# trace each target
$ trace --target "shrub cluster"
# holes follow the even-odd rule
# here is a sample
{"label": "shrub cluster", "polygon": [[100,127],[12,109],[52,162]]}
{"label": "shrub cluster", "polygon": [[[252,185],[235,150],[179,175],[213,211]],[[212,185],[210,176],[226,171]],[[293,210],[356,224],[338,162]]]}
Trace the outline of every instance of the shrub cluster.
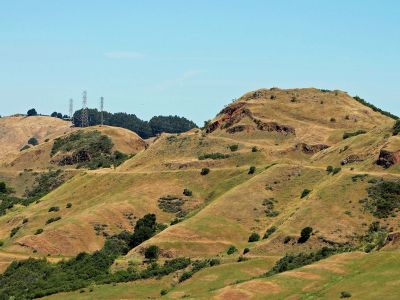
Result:
{"label": "shrub cluster", "polygon": [[129,250],[148,239],[155,234],[156,226],[156,220],[155,215],[149,214],[138,220],[133,233],[123,232],[107,239],[102,249],[91,254],[85,253],[81,253],[69,260],[53,264],[44,259],[40,260],[31,258],[20,261],[14,261],[0,277],[0,299],[7,299],[11,298],[20,299],[29,299],[42,297],[64,291],[69,291],[81,289],[93,283],[100,284],[118,282],[123,282],[154,277],[159,277],[167,275],[178,270],[186,268],[190,263],[190,259],[184,258],[179,258],[167,261],[162,266],[155,263],[150,264],[147,268],[141,271],[128,270],[120,271],[111,274],[109,270],[110,267],[118,256],[126,254]]}
{"label": "shrub cluster", "polygon": [[380,113],[384,115],[393,119],[397,120],[398,118],[397,116],[383,110],[366,101],[358,96],[356,96],[352,98],[354,99],[360,103],[366,106],[371,108],[372,110]]}
{"label": "shrub cluster", "polygon": [[367,133],[365,130],[358,130],[354,132],[345,132],[343,135],[343,139],[345,139],[355,136]]}
{"label": "shrub cluster", "polygon": [[392,129],[393,136],[394,135],[398,135],[400,132],[400,119],[398,119],[395,123]]}
{"label": "shrub cluster", "polygon": [[368,188],[368,198],[360,200],[360,201],[368,211],[370,211],[375,217],[382,218],[386,218],[392,215],[395,210],[400,208],[400,182],[396,181],[388,181],[382,180]]}
{"label": "shrub cluster", "polygon": [[212,259],[197,260],[193,262],[192,263],[192,267],[190,271],[187,271],[182,274],[179,279],[179,282],[182,282],[190,278],[197,272],[204,268],[209,267],[215,266],[220,264],[220,260],[217,258],[210,258]]}
{"label": "shrub cluster", "polygon": [[111,167],[111,165],[117,166],[121,164],[130,157],[129,156],[119,151],[112,152],[113,144],[110,138],[96,130],[92,131],[84,131],[80,130],[67,136],[55,139],[51,152],[51,156],[53,156],[59,152],[64,153],[71,152],[72,154],[64,157],[59,163],[61,165],[72,165],[77,164],[78,167],[86,167],[90,169],[105,168]]}
{"label": "shrub cluster", "polygon": [[334,248],[323,247],[323,248],[315,252],[309,253],[287,254],[282,258],[276,262],[273,268],[264,275],[268,277],[280,273],[298,268],[303,266],[308,265],[320,260],[328,257],[335,254],[343,252],[348,251],[348,249]]}
{"label": "shrub cluster", "polygon": [[265,206],[265,212],[267,217],[275,217],[279,215],[279,211],[274,210],[274,205],[276,201],[274,198],[266,198],[268,199],[264,199],[262,205]]}
{"label": "shrub cluster", "polygon": [[275,226],[271,226],[273,227],[268,228],[265,233],[263,237],[263,239],[266,239],[271,235],[277,230],[277,227]]}
{"label": "shrub cluster", "polygon": [[229,154],[225,154],[217,152],[215,153],[209,153],[203,154],[198,157],[199,160],[213,159],[214,160],[221,159],[225,159],[230,157],[230,155]]}

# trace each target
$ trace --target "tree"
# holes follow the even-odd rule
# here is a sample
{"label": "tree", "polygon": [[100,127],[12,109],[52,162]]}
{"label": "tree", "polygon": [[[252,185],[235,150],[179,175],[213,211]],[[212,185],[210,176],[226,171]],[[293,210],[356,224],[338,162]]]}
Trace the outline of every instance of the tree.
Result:
{"label": "tree", "polygon": [[300,243],[304,243],[310,238],[312,231],[313,233],[313,228],[311,227],[306,227],[302,229],[300,238],[299,238],[298,242]]}
{"label": "tree", "polygon": [[259,241],[260,237],[260,235],[258,233],[254,232],[249,236],[248,242],[254,242]]}
{"label": "tree", "polygon": [[202,168],[201,173],[200,174],[204,176],[205,175],[207,175],[210,171],[210,169],[208,168]]}
{"label": "tree", "polygon": [[33,107],[31,110],[30,108],[27,112],[27,116],[37,116],[37,112]]}
{"label": "tree", "polygon": [[28,141],[27,143],[31,145],[35,146],[39,144],[37,139],[35,137],[31,137]]}
{"label": "tree", "polygon": [[160,252],[160,248],[159,247],[155,245],[152,245],[145,249],[145,253],[144,254],[146,259],[152,260],[156,260],[159,256]]}
{"label": "tree", "polygon": [[49,116],[54,117],[56,118],[57,116],[57,112],[54,112]]}
{"label": "tree", "polygon": [[249,169],[248,174],[254,174],[256,170],[256,167],[255,166],[251,166]]}

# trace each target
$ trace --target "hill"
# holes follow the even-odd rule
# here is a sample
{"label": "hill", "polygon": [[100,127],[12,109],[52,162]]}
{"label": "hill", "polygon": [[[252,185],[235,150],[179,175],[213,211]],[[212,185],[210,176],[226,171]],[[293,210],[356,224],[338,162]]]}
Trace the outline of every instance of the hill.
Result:
{"label": "hill", "polygon": [[0,150],[0,162],[3,160],[8,160],[16,155],[22,148],[28,144],[28,140],[33,137],[40,143],[41,143],[67,133],[73,131],[71,123],[57,118],[42,116],[11,116],[9,117],[4,117],[0,118],[0,142],[2,146]]}
{"label": "hill", "polygon": [[[45,169],[51,166],[59,170],[64,177],[61,185],[53,185],[28,205],[17,203],[0,216],[0,260],[4,269],[14,257],[47,256],[53,259],[74,257],[70,267],[74,269],[82,250],[104,256],[111,242],[123,247],[104,260],[106,268],[92,278],[97,287],[89,287],[85,279],[76,274],[72,281],[82,283],[82,287],[64,288],[50,286],[44,294],[84,288],[94,294],[73,292],[54,296],[67,299],[94,297],[100,299],[158,297],[164,288],[164,298],[235,299],[284,298],[290,295],[340,297],[337,275],[342,277],[347,290],[354,295],[366,296],[368,291],[357,288],[358,282],[376,276],[391,283],[371,295],[399,294],[391,289],[396,273],[390,266],[398,250],[400,195],[399,139],[393,132],[394,120],[343,92],[312,89],[283,90],[274,88],[247,93],[227,106],[202,129],[195,129],[179,134],[161,134],[147,145],[130,131],[106,126],[85,128],[84,132],[100,132],[86,139],[100,141],[99,150],[111,146],[102,135],[108,136],[114,145],[110,155],[117,150],[133,156],[114,168],[94,168],[87,164],[59,165],[80,143],[73,133],[62,135],[18,154],[12,163],[3,168],[3,176],[8,186],[21,184],[28,168]],[[314,257],[312,261],[298,263],[296,269],[264,277],[285,254]],[[130,234],[148,213],[154,213],[158,225],[138,243],[132,243]],[[157,265],[144,254],[152,245],[160,250]],[[332,257],[313,255],[322,249],[330,249]],[[78,269],[84,270],[91,261],[89,255]],[[188,265],[180,257],[189,257],[193,261]],[[37,154],[35,150],[42,150],[43,157]],[[359,269],[368,275],[359,276]]]}

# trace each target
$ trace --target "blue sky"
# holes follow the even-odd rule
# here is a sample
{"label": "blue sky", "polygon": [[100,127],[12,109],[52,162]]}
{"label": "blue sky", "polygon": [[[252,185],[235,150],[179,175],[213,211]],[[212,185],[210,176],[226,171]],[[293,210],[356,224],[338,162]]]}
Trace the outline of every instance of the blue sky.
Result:
{"label": "blue sky", "polygon": [[157,115],[177,114],[190,118],[199,124],[215,115],[223,106],[247,91],[265,87],[312,87],[347,90],[352,96],[357,94],[381,108],[400,115],[400,1],[337,0],[223,1],[172,1],[92,1],[16,0],[0,2],[0,86],[1,116],[24,111],[32,107],[45,114],[55,111],[68,112],[68,100],[73,97],[76,110],[81,102],[82,91],[87,90],[89,107],[97,107],[100,95],[105,97],[105,109],[114,112],[123,111],[133,113],[144,119]]}

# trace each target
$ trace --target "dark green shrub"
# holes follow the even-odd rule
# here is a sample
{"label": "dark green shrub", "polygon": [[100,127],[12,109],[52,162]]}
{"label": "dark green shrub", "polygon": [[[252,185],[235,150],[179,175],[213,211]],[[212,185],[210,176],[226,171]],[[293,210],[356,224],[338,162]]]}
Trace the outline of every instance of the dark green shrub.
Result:
{"label": "dark green shrub", "polygon": [[0,193],[5,193],[3,194],[7,193],[7,187],[5,183],[4,182],[0,182]]}
{"label": "dark green shrub", "polygon": [[313,228],[311,227],[306,227],[304,228],[303,228],[300,235],[301,235],[298,241],[300,243],[305,243],[310,237],[313,231]]}
{"label": "dark green shrub", "polygon": [[324,259],[332,255],[344,252],[349,250],[345,248],[342,249],[340,248],[337,249],[324,247],[316,252],[309,253],[287,254],[275,263],[274,267],[264,275],[268,277],[280,273],[302,267],[303,266],[311,264],[322,259]]}
{"label": "dark green shrub", "polygon": [[260,235],[258,233],[254,232],[249,236],[248,242],[255,242],[260,240]]}
{"label": "dark green shrub", "polygon": [[48,211],[49,212],[58,212],[60,210],[58,206],[54,207],[55,206],[51,207],[50,207]]}
{"label": "dark green shrub", "polygon": [[209,168],[202,168],[201,172],[199,173],[204,176],[205,175],[209,174],[210,170]]}
{"label": "dark green shrub", "polygon": [[240,262],[247,261],[248,259],[248,258],[241,255],[240,257],[239,255],[238,262]]}
{"label": "dark green shrub", "polygon": [[228,255],[232,255],[234,253],[238,251],[236,247],[233,245],[232,245],[228,248],[227,253]]}
{"label": "dark green shrub", "polygon": [[0,246],[1,248],[4,244],[4,243],[1,239],[0,241]]}
{"label": "dark green shrub", "polygon": [[28,190],[25,194],[28,198],[32,199],[29,201],[32,202],[42,197],[51,191],[55,189],[65,182],[65,178],[62,170],[57,170],[55,171],[49,171],[46,173],[41,173],[35,180],[35,182],[31,190]]}
{"label": "dark green shrub", "polygon": [[229,145],[229,149],[233,152],[237,151],[239,147],[239,145],[237,144],[233,144],[235,145]]}
{"label": "dark green shrub", "polygon": [[284,239],[284,244],[286,244],[290,242],[292,238],[291,236],[286,236]]}
{"label": "dark green shrub", "polygon": [[209,260],[210,267],[211,266],[219,265],[221,262],[219,258],[213,258]]}
{"label": "dark green shrub", "polygon": [[304,189],[301,195],[301,199],[302,198],[306,197],[309,193],[311,193],[312,190],[306,189]]}
{"label": "dark green shrub", "polygon": [[328,174],[332,173],[334,168],[333,167],[329,165],[330,166],[327,166],[326,170],[328,173]]}
{"label": "dark green shrub", "polygon": [[384,111],[370,103],[366,101],[358,96],[354,96],[353,99],[366,106],[371,108],[373,111],[378,112],[386,116],[396,120],[398,119],[398,117],[388,112]]}
{"label": "dark green shrub", "polygon": [[43,230],[44,229],[40,228],[36,230],[35,235],[41,234],[43,231]]}
{"label": "dark green shrub", "polygon": [[66,206],[66,208],[71,208],[72,207],[72,203],[67,203]]}
{"label": "dark green shrub", "polygon": [[367,133],[367,131],[363,130],[358,130],[354,132],[345,132],[343,135],[343,139],[345,139],[359,135]]}
{"label": "dark green shrub", "polygon": [[153,260],[159,259],[158,258],[160,253],[160,249],[159,247],[155,245],[152,245],[145,249],[145,250],[144,254],[146,259]]}
{"label": "dark green shrub", "polygon": [[251,150],[253,152],[258,152],[259,151],[257,147],[258,146],[253,146]]}
{"label": "dark green shrub", "polygon": [[256,167],[255,166],[251,166],[249,169],[248,174],[254,174],[256,170]]}
{"label": "dark green shrub", "polygon": [[269,228],[268,228],[265,233],[263,237],[263,239],[266,239],[271,235],[277,230],[277,227],[273,226]]}
{"label": "dark green shrub", "polygon": [[352,296],[350,292],[344,291],[343,290],[340,294],[340,298],[350,298]]}
{"label": "dark green shrub", "polygon": [[29,145],[35,146],[39,144],[38,140],[34,137],[31,137],[27,142],[27,144],[31,144]]}
{"label": "dark green shrub", "polygon": [[400,132],[400,119],[396,120],[396,121],[392,129],[393,136],[394,135],[398,135]]}
{"label": "dark green shrub", "polygon": [[216,160],[221,159],[225,159],[230,157],[230,155],[217,152],[218,153],[207,153],[199,156],[198,159],[201,160],[211,159]]}
{"label": "dark green shrub", "polygon": [[333,169],[332,174],[333,175],[334,175],[340,172],[341,170],[341,168],[339,167],[337,167]]}
{"label": "dark green shrub", "polygon": [[22,222],[22,224],[26,224],[29,220],[28,218],[24,218]]}
{"label": "dark green shrub", "polygon": [[47,220],[45,224],[47,225],[51,223],[55,222],[61,219],[61,217],[59,216],[55,217],[53,217]]}
{"label": "dark green shrub", "polygon": [[162,296],[167,294],[168,292],[168,290],[164,289],[163,288],[160,292],[161,297]]}
{"label": "dark green shrub", "polygon": [[11,238],[19,231],[20,227],[19,226],[17,227],[12,228],[12,229],[10,233],[10,238]]}
{"label": "dark green shrub", "polygon": [[390,216],[396,209],[400,209],[400,182],[394,181],[381,181],[373,185],[368,188],[368,199],[363,203],[365,208],[372,213],[375,217],[382,218],[386,218]]}
{"label": "dark green shrub", "polygon": [[246,253],[250,252],[250,249],[246,247],[245,249],[244,247],[243,254],[248,254]]}
{"label": "dark green shrub", "polygon": [[170,225],[174,225],[179,223],[184,219],[178,218],[176,218],[172,220],[170,224]]}
{"label": "dark green shrub", "polygon": [[182,282],[192,277],[193,273],[194,272],[188,271],[186,272],[185,272],[180,276],[179,281],[180,282]]}
{"label": "dark green shrub", "polygon": [[25,145],[19,150],[22,151],[32,148],[28,145]]}
{"label": "dark green shrub", "polygon": [[188,196],[192,196],[192,191],[188,189],[185,188],[183,192],[183,195]]}
{"label": "dark green shrub", "polygon": [[331,117],[330,120],[330,122],[336,122],[336,119],[333,117]]}

